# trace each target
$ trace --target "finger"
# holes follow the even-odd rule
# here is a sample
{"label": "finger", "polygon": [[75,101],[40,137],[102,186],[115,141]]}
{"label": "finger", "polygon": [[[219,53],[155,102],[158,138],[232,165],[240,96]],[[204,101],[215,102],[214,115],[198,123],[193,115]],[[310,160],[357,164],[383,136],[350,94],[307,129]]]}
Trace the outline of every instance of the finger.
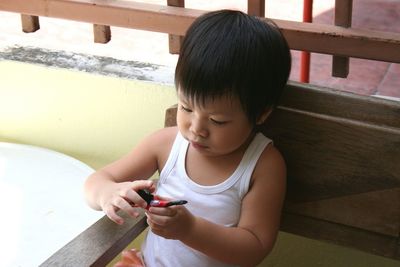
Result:
{"label": "finger", "polygon": [[162,235],[162,233],[165,229],[165,225],[162,223],[158,222],[154,216],[146,212],[147,219],[147,223],[149,226],[152,232],[158,235]]}
{"label": "finger", "polygon": [[150,216],[146,211],[145,214],[147,219],[146,220],[146,221],[150,228],[153,228],[153,223]]}
{"label": "finger", "polygon": [[151,213],[151,214],[149,213],[148,217],[153,225],[153,228],[157,226],[158,227],[162,228],[168,226],[172,220],[172,217],[168,216],[158,215]]}
{"label": "finger", "polygon": [[134,206],[145,208],[147,207],[147,203],[133,190],[128,190],[124,192],[122,192],[120,193],[121,197],[123,197],[131,207],[136,207]]}
{"label": "finger", "polygon": [[147,225],[148,223],[149,227],[154,234],[158,235],[163,236],[163,231],[166,229],[162,226],[160,226],[158,225],[153,223],[151,219],[148,218],[147,221]]}
{"label": "finger", "polygon": [[127,257],[129,257],[130,261],[135,264],[142,264],[141,253],[139,252],[135,249],[129,249],[131,250],[127,251],[126,252]]}
{"label": "finger", "polygon": [[148,192],[153,192],[155,189],[154,182],[150,180],[138,180],[132,182],[133,195],[129,193],[130,194],[130,198],[134,203],[143,208],[147,208],[147,203],[143,198],[138,195],[137,191],[143,189],[150,191]]}
{"label": "finger", "polygon": [[[132,186],[131,186],[134,191],[137,191],[141,189],[146,189],[153,193],[154,189],[155,189],[154,182],[151,180],[137,180],[132,182]],[[152,189],[153,191],[151,191]]]}
{"label": "finger", "polygon": [[149,211],[152,215],[172,217],[176,215],[177,214],[177,210],[173,207],[151,207],[150,206]]}
{"label": "finger", "polygon": [[104,209],[104,211],[107,217],[116,223],[120,225],[122,225],[124,222],[125,221],[121,218],[123,217],[118,216],[116,213],[115,207],[114,207],[111,205]]}
{"label": "finger", "polygon": [[121,197],[114,200],[112,204],[119,209],[122,210],[131,216],[136,218],[139,214],[137,210],[133,207],[132,206],[128,201]]}
{"label": "finger", "polygon": [[136,250],[126,250],[122,252],[122,262],[123,262],[131,264],[141,264],[141,259],[138,257],[137,252]]}
{"label": "finger", "polygon": [[152,180],[147,180],[150,182],[150,186],[147,188],[146,188],[150,193],[154,193],[156,190],[156,181]]}

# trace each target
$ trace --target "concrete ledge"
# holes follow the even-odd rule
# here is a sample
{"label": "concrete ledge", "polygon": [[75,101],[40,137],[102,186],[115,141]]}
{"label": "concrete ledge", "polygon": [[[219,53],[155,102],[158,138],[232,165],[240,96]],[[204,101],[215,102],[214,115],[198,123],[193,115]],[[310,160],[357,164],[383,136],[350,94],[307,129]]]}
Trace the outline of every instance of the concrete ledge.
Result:
{"label": "concrete ledge", "polygon": [[104,57],[79,53],[75,53],[64,51],[47,50],[42,48],[32,47],[12,46],[0,51],[0,59],[17,61],[21,62],[37,64],[54,67],[70,69],[109,76],[154,82],[172,85],[174,80],[174,69],[170,67],[148,63],[146,63],[135,61],[126,61],[117,59],[110,57]]}

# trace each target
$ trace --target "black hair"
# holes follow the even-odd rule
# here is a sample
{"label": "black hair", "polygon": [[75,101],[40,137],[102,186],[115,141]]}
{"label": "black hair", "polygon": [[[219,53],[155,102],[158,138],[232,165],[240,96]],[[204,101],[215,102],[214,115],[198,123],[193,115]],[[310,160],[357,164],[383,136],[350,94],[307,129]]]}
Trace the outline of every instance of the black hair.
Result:
{"label": "black hair", "polygon": [[233,97],[238,97],[245,113],[251,123],[255,124],[260,115],[269,107],[275,107],[289,76],[291,65],[291,57],[287,42],[276,25],[270,20],[248,15],[240,11],[228,10],[220,10],[207,13],[197,18],[188,29],[182,44],[175,74],[175,85],[186,97],[198,104],[227,94]]}

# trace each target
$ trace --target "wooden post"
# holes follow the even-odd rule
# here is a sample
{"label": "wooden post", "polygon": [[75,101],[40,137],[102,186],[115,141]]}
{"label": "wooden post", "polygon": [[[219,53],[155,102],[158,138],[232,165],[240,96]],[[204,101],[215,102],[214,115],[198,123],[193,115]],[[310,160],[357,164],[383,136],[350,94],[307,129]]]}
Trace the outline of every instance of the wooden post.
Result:
{"label": "wooden post", "polygon": [[[335,0],[335,20],[334,22],[336,26],[340,26],[346,28],[351,27],[352,13],[352,0]],[[349,57],[333,56],[332,65],[332,76],[336,77],[347,78],[349,71]]]}
{"label": "wooden post", "polygon": [[251,15],[262,17],[265,17],[265,0],[248,0],[248,7],[247,12],[250,16]]}
{"label": "wooden post", "polygon": [[94,40],[95,43],[108,43],[111,39],[111,31],[110,26],[94,24],[93,26]]}
{"label": "wooden post", "polygon": [[40,29],[39,18],[38,16],[34,16],[21,14],[21,18],[22,28],[23,32],[28,33],[34,32]]}
{"label": "wooden post", "polygon": [[[181,45],[183,38],[183,36],[177,35],[169,34],[169,53],[174,54],[179,54]],[[183,7],[185,6],[185,0],[167,0],[167,4],[168,6]]]}

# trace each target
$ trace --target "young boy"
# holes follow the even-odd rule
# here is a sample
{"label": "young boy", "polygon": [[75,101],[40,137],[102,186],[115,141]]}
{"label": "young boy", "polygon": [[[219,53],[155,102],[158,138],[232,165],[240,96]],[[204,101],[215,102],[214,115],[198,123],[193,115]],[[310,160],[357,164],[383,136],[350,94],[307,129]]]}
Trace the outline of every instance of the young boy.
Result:
{"label": "young boy", "polygon": [[[257,131],[257,126],[265,122],[278,100],[289,76],[291,61],[288,45],[278,29],[272,22],[249,16],[239,11],[222,10],[208,13],[200,17],[191,25],[184,39],[176,69],[175,79],[178,101],[177,126],[160,130],[147,137],[127,155],[90,176],[85,185],[86,195],[90,206],[104,211],[110,219],[120,224],[124,223],[115,211],[122,210],[134,217],[138,215],[138,207],[147,208],[147,203],[138,195],[138,190],[145,189],[153,193],[160,199],[171,200],[182,199],[187,200],[188,204],[166,207],[150,207],[146,213],[150,229],[142,247],[145,267],[158,266],[255,266],[272,250],[279,228],[280,216],[286,187],[286,168],[282,156],[269,139]],[[157,170],[161,175],[157,185],[147,179]]]}

